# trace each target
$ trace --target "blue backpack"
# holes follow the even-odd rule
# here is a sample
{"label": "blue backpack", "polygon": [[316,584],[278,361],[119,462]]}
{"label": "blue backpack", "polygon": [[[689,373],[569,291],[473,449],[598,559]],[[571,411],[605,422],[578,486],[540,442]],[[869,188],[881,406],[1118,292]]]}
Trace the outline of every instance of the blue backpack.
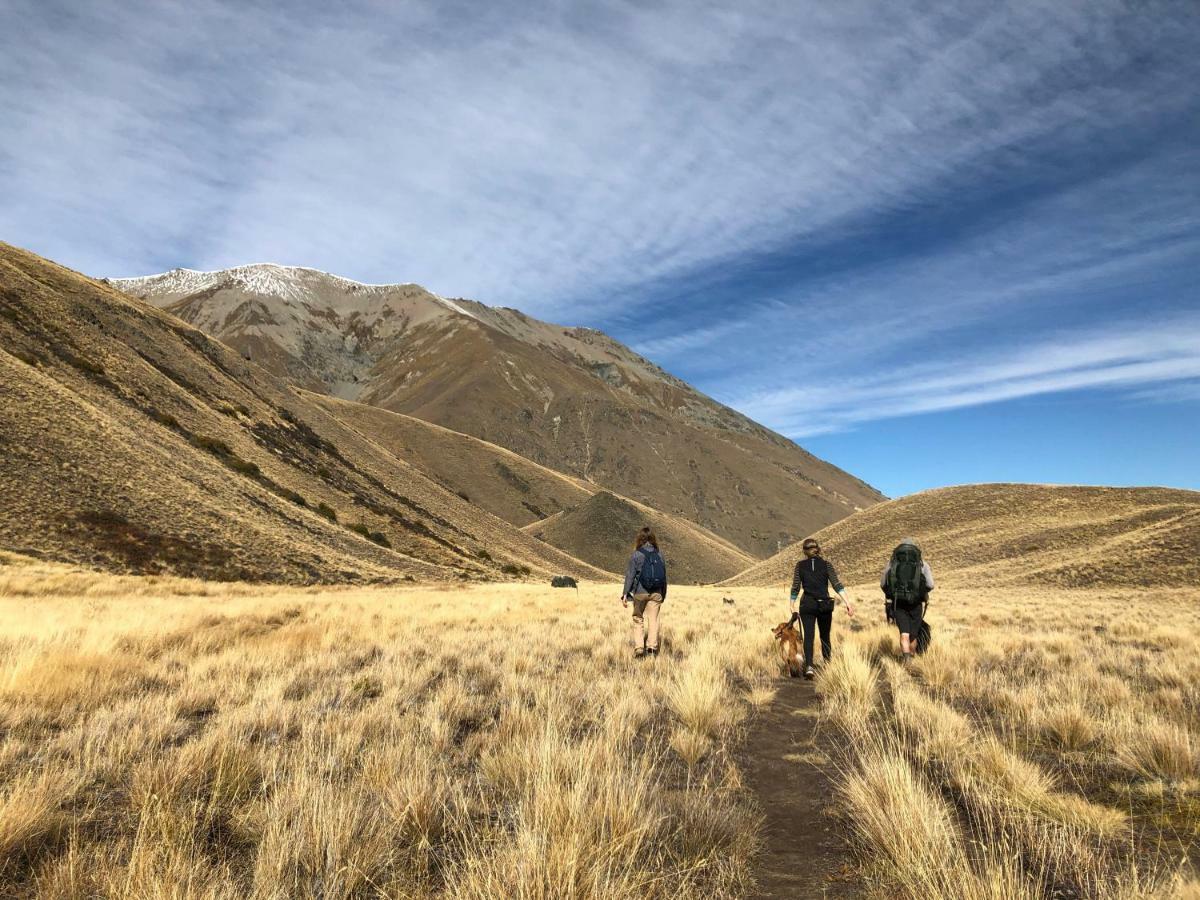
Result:
{"label": "blue backpack", "polygon": [[666,587],[666,576],[665,563],[659,551],[650,545],[644,545],[641,549],[644,559],[639,578],[640,583],[647,593],[661,593]]}

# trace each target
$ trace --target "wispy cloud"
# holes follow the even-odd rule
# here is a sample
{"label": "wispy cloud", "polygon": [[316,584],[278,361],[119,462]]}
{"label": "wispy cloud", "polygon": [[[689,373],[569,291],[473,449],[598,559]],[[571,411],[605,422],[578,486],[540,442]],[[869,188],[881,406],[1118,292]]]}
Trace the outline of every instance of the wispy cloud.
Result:
{"label": "wispy cloud", "polygon": [[846,429],[858,423],[993,403],[1016,398],[1092,388],[1120,389],[1167,383],[1163,390],[1195,386],[1191,380],[1200,378],[1200,316],[1192,315],[1153,325],[1131,320],[1088,333],[1063,334],[999,354],[959,356],[927,361],[864,378],[811,380],[797,386],[750,395],[735,401],[737,407],[788,434],[803,436]]}
{"label": "wispy cloud", "polygon": [[1200,6],[1167,2],[979,0],[956,4],[718,2],[461,4],[449,3],[248,4],[217,0],[83,4],[54,0],[0,0],[0,234],[90,273],[131,276],[183,264],[204,269],[260,260],[315,266],[366,281],[418,281],[447,296],[467,296],[567,322],[605,327],[676,372],[785,430],[793,427],[785,384],[819,382],[840,396],[821,428],[844,428],[896,406],[877,372],[907,372],[917,359],[955,360],[970,381],[920,392],[909,411],[1088,386],[1166,383],[1187,366],[1176,356],[1143,355],[1007,373],[1013,345],[1050,349],[1058,334],[1124,320],[1135,303],[1159,320],[1196,306],[1200,274],[1200,79]]}

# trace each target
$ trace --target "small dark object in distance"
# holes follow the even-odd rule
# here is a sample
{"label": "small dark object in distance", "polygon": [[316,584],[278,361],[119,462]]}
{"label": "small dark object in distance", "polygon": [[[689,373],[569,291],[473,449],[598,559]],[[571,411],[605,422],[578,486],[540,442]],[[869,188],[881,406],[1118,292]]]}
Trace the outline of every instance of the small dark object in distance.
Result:
{"label": "small dark object in distance", "polygon": [[552,576],[551,586],[555,588],[578,588],[577,582],[573,577],[562,575]]}
{"label": "small dark object in distance", "polygon": [[735,605],[735,599],[731,597],[723,597],[722,602],[727,605]]}

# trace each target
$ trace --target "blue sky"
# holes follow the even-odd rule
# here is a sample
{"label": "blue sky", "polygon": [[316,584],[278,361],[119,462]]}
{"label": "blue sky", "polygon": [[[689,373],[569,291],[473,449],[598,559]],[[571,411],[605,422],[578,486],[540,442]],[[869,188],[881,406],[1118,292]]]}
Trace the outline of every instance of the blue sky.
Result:
{"label": "blue sky", "polygon": [[1000,480],[1200,486],[1200,17],[1200,4],[1181,2],[1084,2],[596,3],[70,3],[0,0],[0,236],[93,275],[125,275],[266,261],[313,266],[365,281],[410,281],[561,322],[601,327],[692,383],[895,495],[940,484]]}

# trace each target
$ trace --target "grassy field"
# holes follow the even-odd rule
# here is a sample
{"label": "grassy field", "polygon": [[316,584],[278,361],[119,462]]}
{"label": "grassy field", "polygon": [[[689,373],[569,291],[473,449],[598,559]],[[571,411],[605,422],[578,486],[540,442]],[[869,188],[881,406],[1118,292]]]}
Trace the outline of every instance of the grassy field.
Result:
{"label": "grassy field", "polygon": [[522,585],[462,588],[286,589],[41,571],[0,565],[0,896],[105,897],[706,897],[744,894],[757,829],[729,751],[752,704],[769,702],[776,665],[765,629],[749,629],[711,592],[672,590],[663,657],[634,669],[615,586],[562,590]]}
{"label": "grassy field", "polygon": [[871,877],[907,897],[963,898],[1200,896],[1196,882],[1187,880],[1200,837],[1200,591],[1080,591],[1009,588],[993,592],[952,591],[932,607],[930,619],[938,625],[934,647],[907,672],[896,663],[894,630],[878,626],[855,632],[819,683],[826,722],[841,735],[841,805]]}
{"label": "grassy field", "polygon": [[[61,898],[644,897],[744,896],[751,887],[759,819],[734,758],[756,709],[782,690],[812,690],[807,683],[782,680],[768,628],[784,617],[783,590],[738,588],[734,607],[715,589],[674,589],[664,611],[664,655],[634,666],[614,585],[559,591],[531,585],[347,589],[285,588],[109,576],[10,563],[0,573],[0,896]],[[952,590],[935,606],[936,646],[908,672],[898,668],[874,601],[864,602],[854,628],[838,618],[839,659],[818,677],[823,727],[837,735],[838,815],[854,842],[867,891],[882,897],[1198,896],[1181,868],[1200,835],[1200,592],[1005,591],[990,595]]]}

